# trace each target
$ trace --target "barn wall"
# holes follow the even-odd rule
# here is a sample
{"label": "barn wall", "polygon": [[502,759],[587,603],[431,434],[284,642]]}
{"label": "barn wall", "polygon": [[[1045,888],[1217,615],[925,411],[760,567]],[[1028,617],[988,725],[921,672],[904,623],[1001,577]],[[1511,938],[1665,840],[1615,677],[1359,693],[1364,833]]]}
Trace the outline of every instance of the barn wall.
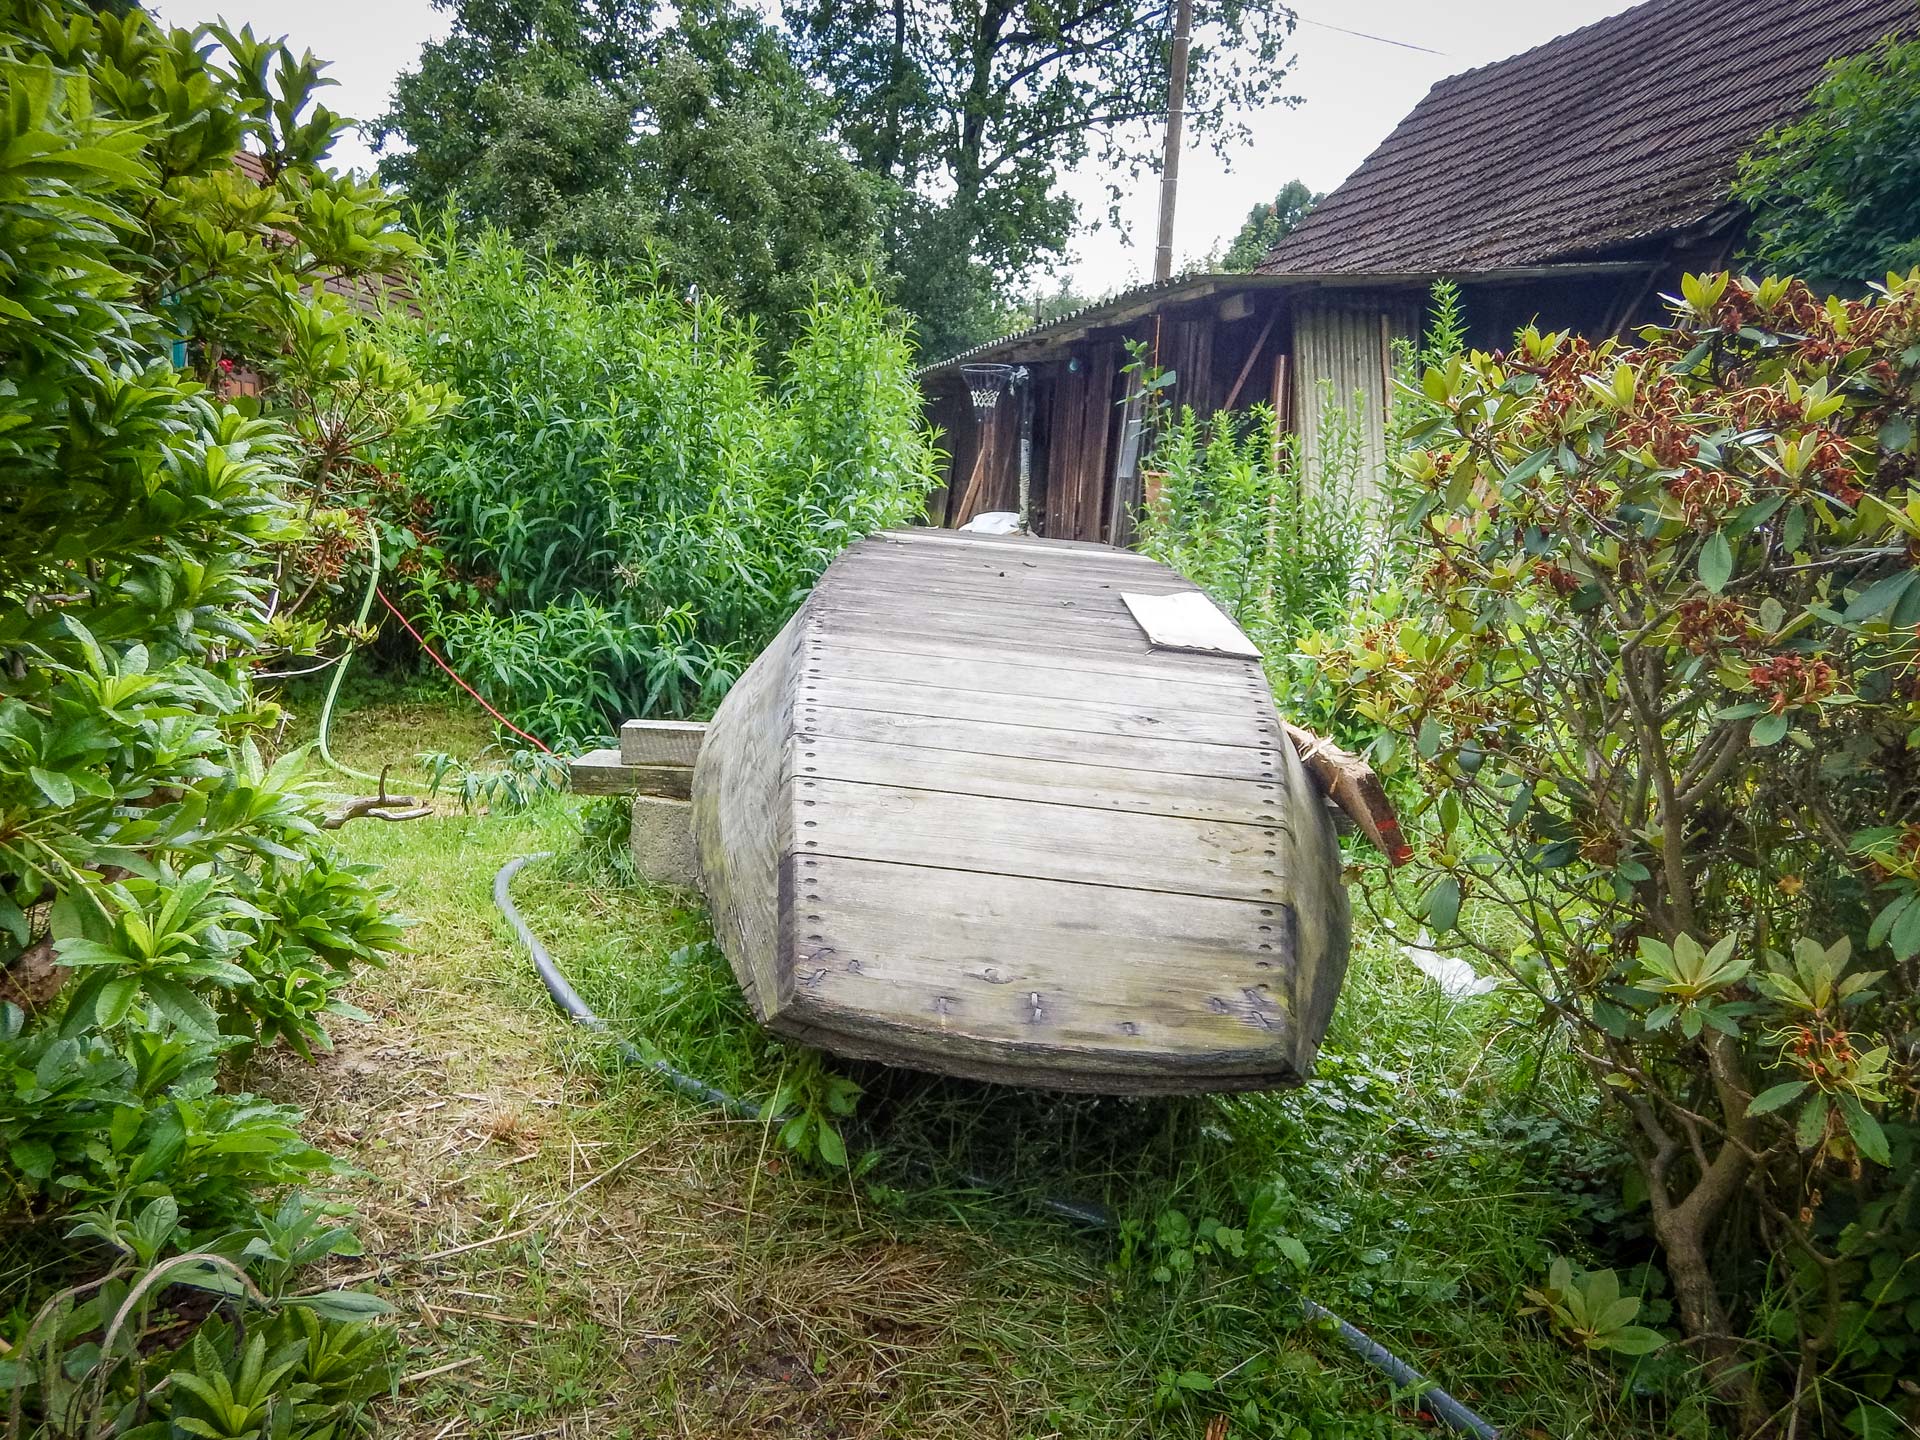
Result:
{"label": "barn wall", "polygon": [[945,524],[957,528],[984,512],[1009,511],[1017,508],[1019,429],[1019,401],[1013,394],[1004,392],[984,426],[973,419],[971,406],[955,427],[970,443],[955,446]]}

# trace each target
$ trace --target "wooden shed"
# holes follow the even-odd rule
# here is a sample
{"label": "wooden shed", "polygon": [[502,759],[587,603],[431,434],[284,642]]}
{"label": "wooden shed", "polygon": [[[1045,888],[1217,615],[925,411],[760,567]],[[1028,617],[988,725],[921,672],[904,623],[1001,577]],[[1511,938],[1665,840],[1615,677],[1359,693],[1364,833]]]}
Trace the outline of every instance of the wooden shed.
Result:
{"label": "wooden shed", "polygon": [[921,374],[929,415],[951,453],[946,486],[932,497],[930,520],[957,527],[984,511],[1016,509],[1019,405],[1003,402],[983,426],[966,403],[958,372],[968,362],[1024,365],[1032,375],[1032,527],[1043,536],[1124,543],[1141,498],[1138,407],[1122,374],[1131,342],[1176,376],[1175,397],[1204,415],[1266,401],[1294,431],[1310,483],[1328,440],[1320,426],[1327,396],[1344,411],[1341,444],[1358,443],[1363,477],[1382,471],[1393,340],[1416,333],[1432,282],[1445,278],[1461,286],[1472,344],[1500,348],[1526,322],[1603,337],[1658,318],[1685,271],[1725,268],[1739,255],[1747,218],[1730,192],[1740,156],[1767,130],[1797,118],[1828,63],[1916,26],[1914,0],[1650,0],[1530,50],[1440,81],[1365,161],[1248,275],[1201,274],[1142,288],[928,366]]}
{"label": "wooden shed", "polygon": [[[1383,468],[1394,342],[1417,335],[1437,271],[1375,276],[1199,275],[1148,287],[928,366],[919,375],[929,416],[948,455],[945,486],[930,498],[929,519],[956,528],[984,512],[1017,510],[1021,405],[1032,405],[1031,509],[1034,533],[1056,538],[1126,544],[1141,497],[1141,411],[1136,378],[1127,371],[1135,354],[1173,377],[1171,398],[1203,415],[1269,403],[1296,434],[1309,475],[1322,457],[1321,419],[1331,398],[1360,446],[1363,476]],[[1534,267],[1478,276],[1469,288],[1469,311],[1497,325],[1528,310],[1544,290],[1574,319],[1599,319],[1621,277],[1641,279],[1644,265],[1562,272]],[[1024,396],[1007,391],[984,425],[977,419],[965,381],[965,367],[985,362],[1025,367],[1030,388]]]}

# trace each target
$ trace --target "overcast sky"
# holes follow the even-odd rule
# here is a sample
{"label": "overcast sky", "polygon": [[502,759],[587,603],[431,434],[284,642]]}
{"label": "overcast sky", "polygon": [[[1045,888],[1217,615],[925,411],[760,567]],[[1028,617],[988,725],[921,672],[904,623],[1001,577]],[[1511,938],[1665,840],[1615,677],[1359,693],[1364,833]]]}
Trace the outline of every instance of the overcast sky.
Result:
{"label": "overcast sky", "polygon": [[[1630,0],[1300,0],[1295,65],[1282,89],[1302,100],[1296,108],[1270,107],[1248,117],[1253,137],[1222,158],[1207,148],[1189,148],[1183,161],[1175,247],[1183,263],[1199,260],[1231,238],[1251,206],[1296,176],[1318,191],[1330,190],[1352,171],[1437,79],[1508,56],[1629,6]],[[446,32],[447,16],[424,0],[216,0],[218,12],[235,24],[251,22],[258,33],[282,33],[328,62],[339,87],[328,92],[327,103],[344,113],[367,118],[382,111],[395,76],[413,65],[421,44]],[[1150,274],[1157,180],[1148,175],[1123,202],[1120,231],[1105,225],[1107,197],[1101,175],[1075,175],[1072,189],[1099,228],[1076,242],[1065,270],[1077,292],[1093,296],[1136,282]],[[334,156],[341,164],[371,165],[365,146],[350,138]],[[159,10],[174,21],[209,7],[161,2]]]}

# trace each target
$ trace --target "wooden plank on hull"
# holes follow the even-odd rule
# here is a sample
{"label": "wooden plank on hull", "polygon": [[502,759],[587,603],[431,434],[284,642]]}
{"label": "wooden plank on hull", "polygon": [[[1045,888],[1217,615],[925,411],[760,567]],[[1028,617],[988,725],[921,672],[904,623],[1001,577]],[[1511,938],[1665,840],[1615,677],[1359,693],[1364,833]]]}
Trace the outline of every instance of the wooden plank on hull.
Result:
{"label": "wooden plank on hull", "polygon": [[830,635],[833,643],[861,644],[860,636],[889,640],[930,640],[954,643],[977,651],[1040,663],[1077,656],[1102,656],[1143,667],[1143,673],[1204,676],[1231,673],[1232,657],[1201,656],[1155,649],[1138,630],[1117,626],[1098,628],[1048,624],[1046,645],[1033,644],[1037,622],[1004,613],[951,616],[944,614],[917,615],[897,609],[826,601],[809,609],[809,639],[814,642]]}
{"label": "wooden plank on hull", "polygon": [[[884,654],[910,660],[920,656],[935,664],[978,659],[1009,669],[1041,669],[1061,674],[1100,677],[1163,679],[1186,685],[1242,688],[1261,674],[1251,663],[1232,664],[1210,657],[1197,664],[1167,665],[1148,648],[1139,657],[1071,652],[1035,652],[1027,648],[988,646],[975,640],[939,635],[834,633],[831,650],[844,655]],[[1163,658],[1181,662],[1201,658],[1174,654]],[[1083,682],[1089,685],[1103,684],[1104,678]]]}
{"label": "wooden plank on hull", "polygon": [[884,742],[851,740],[821,733],[807,740],[812,776],[866,783],[884,783],[1017,800],[1074,805],[1097,810],[1130,811],[1227,823],[1274,825],[1290,818],[1275,786],[1205,775],[1177,774],[1106,765],[1052,761],[965,751],[948,751],[931,757],[920,747]]}
{"label": "wooden plank on hull", "polygon": [[[1127,616],[1097,617],[1085,614],[1056,622],[1046,617],[1033,617],[990,606],[938,608],[916,613],[910,609],[864,601],[853,603],[828,598],[809,612],[835,634],[846,632],[886,635],[942,635],[1007,649],[1022,648],[1038,654],[1097,652],[1148,657],[1158,652]],[[1033,645],[1036,631],[1048,634],[1045,646]]]}
{"label": "wooden plank on hull", "polygon": [[[1046,628],[1081,624],[1081,617],[1095,617],[1108,624],[1136,623],[1121,596],[1144,589],[1117,581],[1103,586],[1078,585],[1018,586],[1008,581],[977,582],[956,580],[892,589],[872,586],[855,591],[827,587],[820,596],[824,605],[863,606],[918,617],[942,616],[953,613],[976,614],[988,610]],[[1198,591],[1169,587],[1154,593],[1156,597],[1179,601],[1188,596],[1204,599]],[[1045,649],[1044,631],[1030,638]]]}
{"label": "wooden plank on hull", "polygon": [[1254,901],[1269,901],[1282,894],[1282,827],[1232,824],[962,794],[802,776],[795,783],[795,855],[828,855],[1172,893]]}
{"label": "wooden plank on hull", "polygon": [[[1172,1071],[1271,1070],[1270,1033],[1285,1017],[1291,973],[1285,954],[1292,914],[1285,906],[1133,891],[1044,880],[832,857],[798,857],[791,889],[795,940],[785,983],[793,1013],[804,1023],[848,1035],[936,1044],[950,1053],[988,1056],[1006,1047],[1050,1052],[1056,1063],[1150,1065]],[[925,905],[943,916],[938,926],[924,924]]]}
{"label": "wooden plank on hull", "polygon": [[[1031,758],[1066,765],[1082,763],[1134,770],[1240,779],[1258,784],[1276,781],[1281,765],[1281,750],[1118,736],[1092,736],[1074,731],[1027,726],[1006,722],[981,722],[836,708],[828,705],[800,706],[793,717],[802,743],[815,735],[895,744],[926,749]],[[803,748],[794,755],[796,773],[805,773],[812,760]]]}
{"label": "wooden plank on hull", "polygon": [[1249,696],[1264,687],[1258,679],[1247,675],[1239,685],[1218,685],[1164,677],[1162,672],[1091,674],[1044,664],[1014,664],[981,652],[977,646],[940,657],[869,649],[861,650],[835,645],[808,656],[804,672],[808,677],[839,678],[968,689],[982,695],[1064,699],[1099,703],[1168,707],[1179,711],[1247,716]]}
{"label": "wooden plank on hull", "polygon": [[857,579],[828,577],[817,587],[825,597],[845,590],[868,595],[892,594],[902,596],[957,594],[972,600],[988,598],[997,603],[1057,604],[1063,598],[1079,598],[1084,602],[1124,591],[1144,591],[1169,594],[1198,593],[1198,588],[1174,575],[1112,573],[1101,576],[1065,574],[1024,564],[1005,566],[962,564],[947,566],[925,565],[913,556],[875,560]]}
{"label": "wooden plank on hull", "polygon": [[1112,735],[1255,747],[1279,742],[1279,724],[1242,711],[1238,714],[1188,710],[1168,705],[1144,705],[1031,696],[1019,697],[967,688],[821,675],[801,678],[799,707],[818,704],[892,714],[996,722],[1016,708],[1022,725],[1074,732],[1083,736]]}

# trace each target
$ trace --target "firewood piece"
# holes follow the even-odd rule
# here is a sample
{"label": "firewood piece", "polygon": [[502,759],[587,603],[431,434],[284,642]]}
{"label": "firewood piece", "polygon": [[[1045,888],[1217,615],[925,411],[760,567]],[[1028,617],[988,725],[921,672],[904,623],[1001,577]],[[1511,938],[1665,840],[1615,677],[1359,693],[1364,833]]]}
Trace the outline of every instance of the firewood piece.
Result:
{"label": "firewood piece", "polygon": [[1332,742],[1289,722],[1286,728],[1303,764],[1332,800],[1353,820],[1360,832],[1396,866],[1411,858],[1412,850],[1406,843],[1397,816],[1377,775],[1366,762]]}

